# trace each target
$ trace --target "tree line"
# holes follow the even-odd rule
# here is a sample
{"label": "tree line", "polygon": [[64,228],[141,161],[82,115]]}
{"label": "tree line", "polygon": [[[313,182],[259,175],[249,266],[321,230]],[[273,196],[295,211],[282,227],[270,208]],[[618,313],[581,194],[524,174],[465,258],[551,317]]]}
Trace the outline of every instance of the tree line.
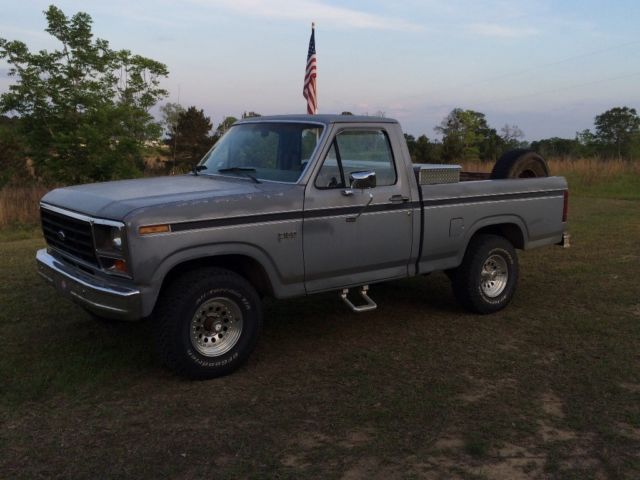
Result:
{"label": "tree line", "polygon": [[[22,183],[39,179],[48,183],[79,183],[141,176],[145,171],[145,158],[156,153],[167,172],[187,171],[204,155],[237,119],[228,115],[214,130],[212,121],[196,106],[184,107],[175,103],[166,103],[160,109],[162,117],[159,121],[150,113],[151,109],[166,98],[169,93],[159,85],[170,73],[163,63],[123,50],[113,50],[107,40],[93,37],[91,16],[81,11],[70,17],[52,4],[45,12],[48,33],[58,40],[59,46],[56,50],[31,52],[24,42],[0,38],[0,55],[10,66],[9,75],[16,80],[0,97],[0,186],[10,182]],[[439,139],[431,139],[424,135],[405,135],[413,162],[495,161],[505,151],[515,148],[532,148],[545,156],[614,158],[631,160],[640,156],[640,119],[635,109],[624,106],[610,109],[595,117],[594,130],[579,131],[573,139],[550,138],[528,143],[523,140],[525,134],[515,125],[504,125],[499,131],[489,125],[483,112],[454,108],[434,130]],[[255,112],[244,112],[242,118],[260,115]]]}
{"label": "tree line", "polygon": [[453,163],[461,161],[488,161],[493,162],[506,151],[516,148],[531,148],[546,157],[577,158],[584,157],[595,157],[603,160],[612,159],[634,160],[640,158],[640,118],[634,108],[624,106],[612,108],[596,116],[594,120],[594,130],[585,130],[576,133],[575,137],[571,139],[555,137],[529,142],[523,141],[524,133],[517,125],[504,125],[499,131],[489,126],[483,113],[455,108],[449,114],[434,131],[441,135],[441,139],[430,140],[425,134],[416,138],[412,135],[404,134],[414,163]]}

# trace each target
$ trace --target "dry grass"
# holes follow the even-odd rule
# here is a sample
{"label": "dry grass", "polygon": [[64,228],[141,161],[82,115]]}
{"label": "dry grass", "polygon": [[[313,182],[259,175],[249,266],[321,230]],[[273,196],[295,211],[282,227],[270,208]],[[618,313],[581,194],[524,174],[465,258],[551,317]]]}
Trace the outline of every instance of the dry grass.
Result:
{"label": "dry grass", "polygon": [[[548,160],[549,167],[552,174],[566,176],[573,190],[585,195],[589,195],[591,189],[595,195],[613,198],[628,198],[624,195],[620,196],[618,190],[629,193],[634,191],[634,179],[640,179],[640,161],[631,162],[616,160],[604,160],[588,158],[575,159],[553,158]],[[0,190],[0,228],[17,225],[35,225],[38,221],[38,205],[40,198],[52,188],[40,185],[21,187],[5,187]],[[462,162],[463,171],[478,172],[490,172],[493,166],[492,162]],[[624,183],[618,189],[613,188],[612,182]],[[603,191],[603,186],[607,186],[610,191]]]}
{"label": "dry grass", "polygon": [[[640,159],[632,162],[619,160],[606,160],[594,158],[587,158],[573,159],[556,157],[547,160],[551,174],[566,177],[572,195],[576,195],[592,197],[631,200],[640,200]],[[492,162],[481,163],[477,162],[462,162],[463,171],[472,172],[490,172],[493,166]]]}
{"label": "dry grass", "polygon": [[[590,179],[592,183],[598,182],[605,179],[627,174],[640,174],[640,161],[631,162],[620,160],[604,160],[596,158],[584,158],[574,159],[558,157],[547,159],[551,173],[555,175],[560,175],[575,174],[580,176],[585,179]],[[493,166],[493,162],[461,162],[463,171],[490,172]]]}
{"label": "dry grass", "polygon": [[604,180],[629,174],[636,175],[640,175],[640,161],[631,162],[620,160],[603,160],[592,158],[569,159],[553,158],[548,161],[551,172],[558,175],[579,175],[585,183],[587,185],[598,183]]}
{"label": "dry grass", "polygon": [[13,186],[0,189],[0,227],[4,227],[14,225],[25,225],[37,223],[39,216],[38,207],[41,197],[52,188],[39,185],[32,185],[34,186],[20,187]]}

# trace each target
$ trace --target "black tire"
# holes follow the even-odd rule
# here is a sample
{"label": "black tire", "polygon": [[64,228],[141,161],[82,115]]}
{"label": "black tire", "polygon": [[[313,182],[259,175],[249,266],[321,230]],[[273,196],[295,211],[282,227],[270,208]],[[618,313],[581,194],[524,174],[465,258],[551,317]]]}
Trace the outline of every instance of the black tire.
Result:
{"label": "black tire", "polygon": [[[162,293],[155,311],[156,323],[156,341],[157,351],[161,361],[178,375],[199,380],[215,378],[231,373],[245,362],[255,347],[262,327],[262,308],[260,299],[254,287],[245,279],[236,273],[218,268],[202,268],[184,274],[170,284]],[[229,351],[204,355],[200,349],[214,347],[215,339],[219,340],[218,345],[223,341],[222,334],[230,334],[222,322],[224,313],[216,314],[217,306],[212,313],[205,310],[197,311],[202,308],[212,311],[211,302],[215,305],[227,303],[237,313],[224,320],[230,322],[229,327],[240,319],[240,331],[233,344],[229,344]],[[197,345],[202,341],[197,338],[192,339],[192,334],[198,336],[197,329],[204,335],[203,341],[212,343]],[[204,319],[196,321],[196,317]]]}
{"label": "black tire", "polygon": [[525,178],[548,177],[549,173],[548,165],[542,156],[530,150],[524,149],[516,149],[505,153],[498,159],[493,168],[491,174],[491,179]]}
{"label": "black tire", "polygon": [[[481,234],[473,237],[469,243],[462,264],[456,269],[451,276],[453,291],[455,296],[461,305],[468,310],[476,313],[485,314],[496,312],[507,306],[515,293],[519,270],[516,250],[508,240],[501,236],[485,234]],[[497,288],[502,285],[500,271],[506,271],[503,289]],[[495,265],[499,266],[496,270]]]}

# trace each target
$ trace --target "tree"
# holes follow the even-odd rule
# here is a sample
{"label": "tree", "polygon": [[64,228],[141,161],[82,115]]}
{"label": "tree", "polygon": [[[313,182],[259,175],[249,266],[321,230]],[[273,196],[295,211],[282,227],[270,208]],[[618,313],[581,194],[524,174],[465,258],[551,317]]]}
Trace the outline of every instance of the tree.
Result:
{"label": "tree", "polygon": [[340,113],[342,114],[341,115],[353,116],[353,113],[349,111],[344,111]]}
{"label": "tree", "polygon": [[624,156],[628,156],[633,145],[640,135],[640,118],[634,108],[630,108],[626,107],[615,107],[595,117],[595,136],[604,146],[609,147],[609,153],[614,153],[620,159]]}
{"label": "tree", "polygon": [[420,163],[427,163],[431,162],[433,163],[437,161],[437,159],[433,158],[433,144],[431,143],[426,135],[420,135],[417,139],[415,145],[415,162]]}
{"label": "tree", "polygon": [[166,143],[170,146],[171,158],[171,168],[175,171],[176,165],[176,154],[178,137],[177,130],[180,115],[185,112],[184,108],[178,103],[172,103],[168,102],[160,108],[162,116],[162,123],[165,129],[165,132],[168,138]]}
{"label": "tree", "polygon": [[489,127],[484,114],[471,110],[464,110],[456,107],[441,123],[442,124],[434,129],[443,136],[442,143],[442,150],[443,160],[447,161],[470,160],[495,160],[502,149],[502,141],[495,130]]}
{"label": "tree", "polygon": [[166,136],[171,136],[175,135],[176,130],[180,115],[184,113],[185,109],[180,104],[169,102],[160,107],[160,111],[162,116],[162,124],[165,129]]}
{"label": "tree", "polygon": [[27,167],[27,159],[25,149],[24,139],[20,132],[20,119],[16,117],[12,117],[0,116],[0,188],[6,184],[13,181],[23,183],[28,180],[31,176]]}
{"label": "tree", "polygon": [[230,116],[226,116],[218,126],[214,135],[218,138],[222,136],[238,119],[236,117]]}
{"label": "tree", "polygon": [[505,150],[510,149],[521,148],[526,146],[526,142],[523,141],[524,135],[523,131],[516,125],[505,124],[501,129],[501,134],[500,136],[504,144]]}
{"label": "tree", "polygon": [[160,127],[154,120],[149,111],[167,92],[159,86],[160,78],[168,76],[167,66],[154,60],[133,54],[127,50],[113,51],[106,40],[93,38],[91,17],[82,11],[69,18],[59,9],[52,5],[44,12],[48,26],[45,30],[61,43],[61,48],[50,52],[45,50],[32,53],[24,42],[0,39],[0,59],[5,59],[10,65],[9,75],[16,78],[16,83],[0,96],[0,113],[12,112],[21,117],[21,129],[37,172],[48,179],[73,183],[139,175],[143,167],[142,155],[145,141],[160,137]]}
{"label": "tree", "polygon": [[417,163],[415,152],[416,148],[416,140],[414,136],[410,134],[404,133],[404,137],[407,145],[412,162]]}
{"label": "tree", "polygon": [[408,134],[404,134],[407,145],[413,163],[440,163],[440,144],[435,142],[431,142],[426,135],[420,135],[417,139],[412,135]]}
{"label": "tree", "polygon": [[209,134],[212,128],[212,124],[210,118],[205,116],[202,109],[198,110],[195,106],[191,106],[185,111],[179,114],[175,132],[169,136],[169,143],[175,163],[173,167],[183,170],[193,166],[199,161],[215,142]]}
{"label": "tree", "polygon": [[241,118],[244,119],[248,118],[261,117],[261,114],[260,114],[253,111],[246,112],[246,111],[242,114]]}
{"label": "tree", "polygon": [[578,139],[568,139],[556,137],[545,139],[531,142],[531,149],[537,152],[545,158],[554,157],[578,157],[583,152],[583,148]]}

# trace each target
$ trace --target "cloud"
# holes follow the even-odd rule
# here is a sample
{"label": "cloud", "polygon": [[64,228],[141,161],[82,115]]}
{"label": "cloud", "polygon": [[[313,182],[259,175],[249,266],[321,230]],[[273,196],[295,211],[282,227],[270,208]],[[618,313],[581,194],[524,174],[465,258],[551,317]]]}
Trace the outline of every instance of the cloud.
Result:
{"label": "cloud", "polygon": [[0,25],[0,32],[2,32],[2,37],[6,39],[13,40],[10,36],[27,37],[41,39],[50,39],[51,35],[43,31],[39,31],[12,26],[6,25]]}
{"label": "cloud", "polygon": [[510,38],[519,38],[537,35],[540,31],[531,27],[514,27],[491,23],[474,23],[467,26],[467,31],[473,34],[489,37]]}
{"label": "cloud", "polygon": [[296,1],[278,0],[191,0],[195,3],[206,6],[218,7],[238,13],[264,17],[275,18],[287,20],[299,20],[316,21],[320,24],[335,27],[366,29],[417,31],[424,29],[421,25],[401,19],[389,17],[343,7],[328,5],[317,0],[300,0]]}

